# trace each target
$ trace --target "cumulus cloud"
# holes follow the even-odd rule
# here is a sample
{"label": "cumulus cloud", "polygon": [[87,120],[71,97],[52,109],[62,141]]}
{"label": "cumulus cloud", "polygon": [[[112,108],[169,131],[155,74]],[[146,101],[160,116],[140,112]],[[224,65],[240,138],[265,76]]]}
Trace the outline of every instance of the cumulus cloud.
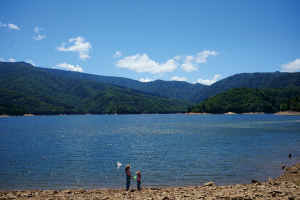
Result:
{"label": "cumulus cloud", "polygon": [[34,66],[35,66],[35,64],[32,60],[28,59],[27,62],[28,63]]}
{"label": "cumulus cloud", "polygon": [[9,61],[12,62],[16,62],[16,60],[12,58],[10,58]]}
{"label": "cumulus cloud", "polygon": [[171,81],[183,81],[187,82],[187,79],[184,77],[173,76],[171,79]]}
{"label": "cumulus cloud", "polygon": [[39,35],[36,37],[37,36],[33,36],[33,39],[37,41],[40,41],[46,38],[46,36],[44,34],[43,36]]}
{"label": "cumulus cloud", "polygon": [[0,62],[4,62],[4,58],[3,60],[0,56]]}
{"label": "cumulus cloud", "polygon": [[181,68],[185,71],[190,72],[194,71],[198,71],[197,67],[196,69],[197,66],[198,65],[193,62],[194,61],[194,57],[192,56],[186,56],[186,57],[183,64],[182,63]]}
{"label": "cumulus cloud", "polygon": [[38,28],[40,27],[36,26],[33,31],[37,33],[39,33],[39,31],[43,31],[45,29],[41,28]]}
{"label": "cumulus cloud", "polygon": [[7,25],[0,22],[0,27],[6,27]]}
{"label": "cumulus cloud", "polygon": [[59,63],[61,64],[57,64],[52,68],[55,69],[59,68],[64,69],[68,71],[72,71],[83,72],[83,70],[80,66],[79,68],[79,65],[76,65],[76,67],[73,65],[65,63]]}
{"label": "cumulus cloud", "polygon": [[113,58],[118,58],[122,56],[122,52],[120,51],[116,51],[116,52],[113,56]]}
{"label": "cumulus cloud", "polygon": [[300,70],[300,59],[295,59],[297,60],[284,64],[281,65],[282,71],[283,72],[295,72]]}
{"label": "cumulus cloud", "polygon": [[142,78],[138,81],[142,82],[148,82],[155,81],[153,79],[149,79],[148,76],[146,79]]}
{"label": "cumulus cloud", "polygon": [[170,59],[165,63],[158,63],[150,59],[147,55],[147,54],[137,54],[135,55],[126,57],[122,59],[117,62],[116,66],[122,68],[127,68],[134,71],[139,72],[149,72],[154,74],[157,73],[171,72],[175,70],[179,64],[174,59]]}
{"label": "cumulus cloud", "polygon": [[88,58],[90,58],[90,56],[88,54],[92,47],[90,43],[89,42],[85,42],[85,38],[80,37],[74,38],[69,39],[69,43],[67,45],[64,41],[60,47],[55,47],[56,50],[61,51],[66,51],[75,52],[79,54],[79,58],[84,61]]}
{"label": "cumulus cloud", "polygon": [[214,83],[223,76],[219,75],[221,74],[216,74],[212,80],[208,80],[198,79],[198,83],[200,83],[206,85],[210,85]]}
{"label": "cumulus cloud", "polygon": [[215,56],[219,54],[218,52],[207,50],[202,51],[204,52],[199,52],[197,55],[195,59],[196,63],[204,63],[208,61],[206,59],[210,56]]}
{"label": "cumulus cloud", "polygon": [[8,28],[12,29],[19,30],[19,27],[17,25],[11,24],[9,22],[8,27]]}

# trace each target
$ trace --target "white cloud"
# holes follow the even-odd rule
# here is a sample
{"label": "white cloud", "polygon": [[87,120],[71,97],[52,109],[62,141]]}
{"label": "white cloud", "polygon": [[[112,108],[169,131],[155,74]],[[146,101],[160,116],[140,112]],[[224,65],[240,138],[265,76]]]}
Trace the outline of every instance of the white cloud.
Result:
{"label": "white cloud", "polygon": [[31,60],[29,59],[28,58],[27,63],[29,63],[34,66],[35,66],[35,63]]}
{"label": "white cloud", "polygon": [[126,57],[122,59],[117,62],[116,66],[122,68],[127,68],[134,71],[139,72],[149,72],[154,74],[157,73],[171,72],[175,70],[179,64],[174,59],[170,59],[165,63],[158,63],[152,60],[145,54],[139,55],[141,54],[137,54],[135,55]]}
{"label": "white cloud", "polygon": [[40,41],[46,38],[46,36],[44,34],[43,36],[39,35],[36,37],[37,36],[33,36],[33,39],[37,41]]}
{"label": "white cloud", "polygon": [[33,31],[37,33],[40,31],[45,30],[42,28],[38,28],[38,26],[36,26]]}
{"label": "white cloud", "polygon": [[68,51],[75,52],[79,53],[79,58],[84,61],[88,58],[90,58],[90,56],[88,54],[90,50],[92,47],[90,43],[88,42],[84,42],[85,38],[80,37],[74,38],[69,39],[69,43],[66,45],[74,44],[71,46],[66,47],[65,48],[66,44],[64,41],[60,47],[55,47],[56,50],[63,51]]}
{"label": "white cloud", "polygon": [[284,64],[282,64],[281,67],[283,69],[282,72],[295,72],[300,70],[300,59],[295,59],[297,60]]}
{"label": "white cloud", "polygon": [[0,21],[0,27],[6,27],[7,25],[6,24],[2,24]]}
{"label": "white cloud", "polygon": [[212,80],[208,80],[198,79],[198,83],[200,83],[206,85],[210,85],[216,82],[218,79],[222,77],[220,74],[216,74]]}
{"label": "white cloud", "polygon": [[79,68],[79,65],[76,65],[76,67],[73,65],[65,63],[59,63],[61,64],[57,64],[52,68],[55,69],[59,68],[64,69],[68,71],[72,71],[83,72],[83,70],[80,66]]}
{"label": "white cloud", "polygon": [[160,75],[154,76],[154,78],[158,78],[164,76],[166,74],[158,74]]}
{"label": "white cloud", "polygon": [[122,56],[122,52],[120,51],[116,51],[116,52],[113,56],[113,58],[118,58]]}
{"label": "white cloud", "polygon": [[155,81],[153,79],[149,79],[148,76],[146,79],[142,78],[138,81],[142,82],[148,82]]}
{"label": "white cloud", "polygon": [[198,64],[193,63],[194,59],[194,57],[192,56],[186,56],[186,57],[183,64],[182,63],[181,68],[185,71],[190,72],[194,71],[198,71],[197,67],[196,69],[197,65]]}
{"label": "white cloud", "polygon": [[177,60],[181,59],[181,56],[178,55],[174,57],[174,60],[179,61]]}
{"label": "white cloud", "polygon": [[9,61],[12,62],[16,62],[16,60],[12,58],[10,58]]}
{"label": "white cloud", "polygon": [[199,52],[196,57],[195,59],[196,63],[204,63],[208,61],[206,60],[210,55],[214,56],[219,54],[218,52],[207,50],[202,51],[204,52]]}
{"label": "white cloud", "polygon": [[0,62],[4,62],[4,58],[3,60],[0,56]]}
{"label": "white cloud", "polygon": [[8,27],[11,29],[19,30],[19,27],[17,25],[11,24],[9,22]]}
{"label": "white cloud", "polygon": [[187,82],[187,79],[184,77],[173,76],[171,79],[171,81],[183,81]]}

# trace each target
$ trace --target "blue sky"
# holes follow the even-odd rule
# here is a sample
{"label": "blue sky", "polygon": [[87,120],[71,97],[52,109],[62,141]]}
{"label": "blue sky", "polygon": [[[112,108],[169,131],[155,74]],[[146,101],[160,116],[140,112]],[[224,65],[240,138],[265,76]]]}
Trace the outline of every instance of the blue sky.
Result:
{"label": "blue sky", "polygon": [[0,61],[19,61],[32,62],[39,67],[81,71],[86,73],[109,76],[125,77],[137,80],[182,80],[192,83],[197,82],[207,84],[238,73],[251,72],[300,71],[300,23],[299,0],[241,0],[230,0],[162,1],[28,1],[0,0]]}

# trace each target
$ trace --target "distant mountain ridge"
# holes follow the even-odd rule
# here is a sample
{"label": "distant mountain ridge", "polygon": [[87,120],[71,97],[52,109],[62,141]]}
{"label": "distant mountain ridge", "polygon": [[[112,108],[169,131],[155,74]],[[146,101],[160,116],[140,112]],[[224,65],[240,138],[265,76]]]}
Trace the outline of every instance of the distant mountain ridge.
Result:
{"label": "distant mountain ridge", "polygon": [[117,85],[134,89],[148,93],[166,97],[172,99],[177,99],[189,101],[193,103],[198,103],[203,101],[208,98],[231,89],[242,87],[257,89],[280,88],[300,86],[300,72],[292,73],[283,72],[265,73],[243,73],[234,75],[221,80],[209,86],[200,84],[194,84],[178,81],[166,81],[158,80],[150,82],[142,82],[126,78],[118,77],[113,77],[96,75],[52,69],[44,68],[40,68],[40,69],[57,75],[74,79],[78,79],[98,81],[99,82]]}
{"label": "distant mountain ridge", "polygon": [[11,115],[36,114],[40,115],[49,114],[127,114],[150,113],[172,113],[185,112],[188,107],[194,104],[181,100],[170,100],[167,98],[153,95],[132,89],[90,80],[86,80],[74,79],[56,75],[45,71],[23,62],[10,63],[6,62],[0,62],[0,115],[5,114]]}
{"label": "distant mountain ridge", "polygon": [[194,100],[195,98],[193,94],[197,94],[196,91],[200,91],[208,87],[208,86],[197,83],[198,84],[191,84],[186,82],[178,81],[167,81],[157,80],[149,82],[142,82],[135,80],[127,78],[96,75],[77,72],[66,71],[62,70],[45,68],[38,68],[44,71],[57,75],[69,78],[83,80],[91,80],[103,83],[111,84],[129,88],[152,94],[166,97],[170,99],[177,99],[184,100],[195,103]]}

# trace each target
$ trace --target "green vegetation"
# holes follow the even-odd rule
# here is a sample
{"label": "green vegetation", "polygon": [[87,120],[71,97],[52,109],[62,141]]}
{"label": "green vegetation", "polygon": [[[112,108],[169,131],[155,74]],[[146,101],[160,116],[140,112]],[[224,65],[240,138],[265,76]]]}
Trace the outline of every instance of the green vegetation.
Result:
{"label": "green vegetation", "polygon": [[237,74],[224,79],[219,81],[212,85],[207,88],[205,88],[197,93],[193,102],[197,102],[198,103],[203,101],[208,98],[229,90],[236,88],[243,87],[255,89],[270,89],[274,88],[278,89],[283,88],[289,88],[296,87],[300,86],[300,72],[294,73],[284,73],[277,72],[273,73],[247,73]]}
{"label": "green vegetation", "polygon": [[[207,112],[208,113],[215,113],[213,114],[232,112],[239,113],[256,112],[273,113],[278,111],[282,108],[287,108],[299,109],[299,98],[292,98],[290,101],[289,98],[300,95],[300,87],[285,88],[279,89],[266,89],[262,90],[240,87],[242,88],[236,88],[219,94],[213,97],[207,99],[201,103],[197,105],[188,108],[188,112],[199,113]],[[284,104],[282,103],[287,102]]]}
{"label": "green vegetation", "polygon": [[285,102],[286,103],[281,104],[280,109],[282,111],[288,111],[286,110],[296,111],[300,112],[300,96],[296,96],[296,97],[289,99]]}
{"label": "green vegetation", "polygon": [[[156,80],[152,82],[144,83],[126,78],[110,77],[58,70],[32,67],[34,66],[23,62],[17,63],[10,63],[0,62],[0,114],[16,115],[31,114],[43,115],[58,114],[120,114],[155,113],[184,113],[188,108],[188,112],[200,112],[219,113],[234,112],[238,113],[251,112],[259,112],[272,113],[282,110],[292,110],[299,111],[299,101],[300,73],[248,73],[238,74],[224,79],[210,86],[206,86],[199,84],[190,84],[185,82]],[[196,102],[203,102],[195,105],[187,101]]]}
{"label": "green vegetation", "polygon": [[91,80],[103,83],[107,83],[125,87],[156,95],[163,96],[172,99],[177,99],[184,100],[195,103],[201,102],[208,98],[231,89],[242,87],[257,89],[262,89],[294,87],[300,86],[300,73],[283,73],[279,72],[271,73],[243,73],[234,75],[219,81],[210,86],[203,85],[198,83],[196,84],[191,84],[186,82],[174,81],[166,81],[158,80],[145,83],[127,78],[103,76],[74,72],[72,72],[54,69],[38,68],[44,71],[60,76],[78,80]]}
{"label": "green vegetation", "polygon": [[66,114],[123,114],[146,113],[181,113],[186,111],[187,107],[192,105],[191,103],[179,100],[170,100],[164,97],[156,96],[141,92],[131,89],[98,82],[89,80],[71,79],[49,73],[22,62],[20,63],[10,63],[0,62],[0,114],[14,115],[33,114],[39,115]]}
{"label": "green vegetation", "polygon": [[56,69],[38,68],[47,72],[64,77],[73,79],[78,80],[89,80],[116,85],[133,89],[137,90],[151,94],[165,97],[171,99],[178,99],[193,102],[195,98],[193,94],[196,94],[203,89],[209,87],[198,83],[196,84],[191,84],[186,82],[176,81],[165,81],[159,80],[148,82],[142,82],[126,78],[118,77],[114,77],[95,75],[83,73],[74,72],[66,71]]}

